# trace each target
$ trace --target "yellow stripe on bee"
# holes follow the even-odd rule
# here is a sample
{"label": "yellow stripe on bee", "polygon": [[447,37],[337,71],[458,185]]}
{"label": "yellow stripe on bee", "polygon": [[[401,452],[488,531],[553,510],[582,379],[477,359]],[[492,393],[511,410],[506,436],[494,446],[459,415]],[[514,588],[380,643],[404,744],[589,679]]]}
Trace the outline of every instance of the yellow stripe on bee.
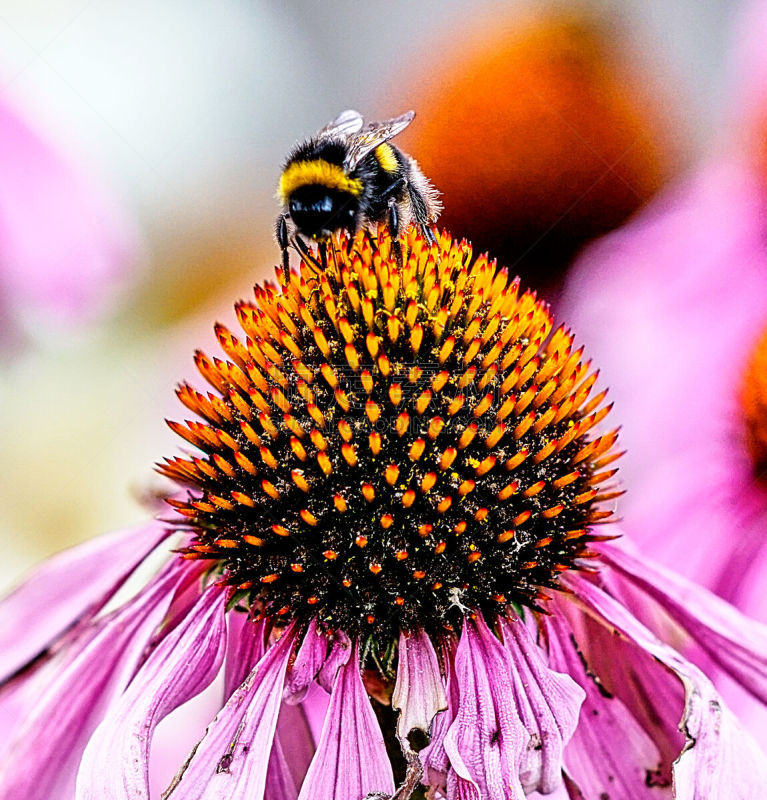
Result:
{"label": "yellow stripe on bee", "polygon": [[280,179],[278,190],[278,197],[284,206],[291,195],[296,189],[306,185],[321,185],[327,188],[347,192],[355,196],[361,194],[363,187],[361,180],[349,177],[341,166],[333,164],[321,159],[317,159],[309,161],[299,161],[291,163],[284,171]]}
{"label": "yellow stripe on bee", "polygon": [[374,152],[376,158],[381,168],[386,172],[391,174],[397,171],[399,167],[399,163],[391,146],[385,143],[378,146]]}

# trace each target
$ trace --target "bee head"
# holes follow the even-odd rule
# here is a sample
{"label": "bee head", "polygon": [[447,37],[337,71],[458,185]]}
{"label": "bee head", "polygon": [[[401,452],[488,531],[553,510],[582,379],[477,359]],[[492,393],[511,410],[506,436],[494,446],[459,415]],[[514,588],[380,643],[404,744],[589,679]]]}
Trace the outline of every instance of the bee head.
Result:
{"label": "bee head", "polygon": [[297,228],[302,234],[318,239],[329,237],[333,232],[342,229],[353,231],[358,205],[357,197],[351,193],[319,184],[310,184],[296,189],[291,195],[288,202],[288,209],[290,216]]}

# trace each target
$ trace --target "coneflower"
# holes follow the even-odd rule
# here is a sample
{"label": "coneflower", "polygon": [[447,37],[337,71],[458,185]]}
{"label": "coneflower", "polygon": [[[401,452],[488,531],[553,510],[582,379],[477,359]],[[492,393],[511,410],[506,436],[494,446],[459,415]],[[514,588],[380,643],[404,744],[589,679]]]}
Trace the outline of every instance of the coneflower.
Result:
{"label": "coneflower", "polygon": [[[196,354],[197,367],[216,393],[204,395],[185,383],[177,392],[183,404],[205,422],[171,423],[173,429],[206,455],[169,460],[161,472],[196,491],[188,498],[169,501],[188,520],[195,536],[185,556],[213,561],[231,583],[268,615],[311,622],[370,640],[383,654],[401,632],[423,627],[432,638],[460,626],[464,607],[481,610],[488,619],[515,604],[537,609],[564,572],[590,553],[591,525],[611,516],[598,506],[619,493],[598,487],[612,478],[616,434],[591,435],[608,410],[603,393],[590,397],[596,379],[565,329],[554,330],[547,306],[484,256],[473,260],[469,245],[446,238],[433,250],[411,233],[407,260],[399,270],[388,256],[388,241],[379,247],[369,237],[337,244],[336,264],[318,276],[308,266],[282,290],[256,287],[256,304],[240,303],[235,310],[244,332],[239,338],[219,324],[216,335],[229,361]],[[339,253],[352,245],[351,257]]]}
{"label": "coneflower", "polygon": [[[11,679],[0,699],[16,715],[0,783],[9,797],[147,798],[152,735],[159,721],[207,687],[225,666],[221,709],[162,796],[177,799],[228,797],[354,800],[420,796],[504,800],[565,787],[570,797],[756,797],[767,775],[764,757],[740,728],[706,677],[635,618],[622,601],[627,581],[639,611],[661,606],[725,669],[762,699],[767,698],[767,635],[724,604],[608,541],[617,531],[597,526],[611,518],[616,432],[601,432],[605,394],[592,392],[597,377],[565,328],[555,327],[547,307],[495,264],[444,233],[433,246],[409,228],[396,255],[384,228],[331,242],[325,271],[308,263],[236,307],[243,334],[216,327],[225,360],[197,353],[197,367],[211,387],[205,393],[183,383],[177,394],[199,420],[171,424],[199,453],[168,459],[159,469],[186,488],[170,498],[172,519],[135,535],[135,555],[125,534],[62,558],[4,602],[19,620],[6,634],[19,640],[1,664]],[[161,571],[136,597],[109,613],[99,610],[145,551],[172,530],[179,543]],[[319,717],[310,764],[297,756],[310,728],[304,720]],[[39,610],[39,625],[19,618],[30,603]],[[56,607],[55,624],[43,614],[44,604]],[[693,598],[683,607],[674,598],[683,590]],[[65,583],[78,597],[60,602]]]}

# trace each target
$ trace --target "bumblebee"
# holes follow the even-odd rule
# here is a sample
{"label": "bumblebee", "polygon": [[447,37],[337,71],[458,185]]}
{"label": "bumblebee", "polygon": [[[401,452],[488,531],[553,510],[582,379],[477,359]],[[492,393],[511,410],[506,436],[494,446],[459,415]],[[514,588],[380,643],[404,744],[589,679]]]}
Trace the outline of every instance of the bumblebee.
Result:
{"label": "bumblebee", "polygon": [[[284,270],[288,271],[288,247],[291,242],[304,255],[310,254],[305,239],[323,243],[336,231],[345,230],[352,235],[362,228],[372,228],[380,222],[387,222],[393,239],[411,222],[416,223],[428,241],[435,242],[430,226],[442,211],[437,192],[420,170],[415,160],[388,142],[408,126],[415,116],[413,110],[391,120],[365,124],[361,115],[355,110],[346,110],[311,138],[295,147],[285,162],[279,184],[278,197],[284,208],[276,223],[276,236],[282,252]],[[320,255],[324,258],[324,247],[320,247]]]}

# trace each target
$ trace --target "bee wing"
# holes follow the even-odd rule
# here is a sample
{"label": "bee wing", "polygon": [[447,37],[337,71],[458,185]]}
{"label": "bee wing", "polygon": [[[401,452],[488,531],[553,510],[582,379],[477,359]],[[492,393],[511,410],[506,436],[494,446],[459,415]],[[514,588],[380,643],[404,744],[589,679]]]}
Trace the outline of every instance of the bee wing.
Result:
{"label": "bee wing", "polygon": [[344,165],[347,171],[353,170],[362,160],[368,154],[381,144],[394,137],[407,127],[415,116],[415,111],[410,111],[391,120],[370,123],[351,140],[348,153],[345,160]]}
{"label": "bee wing", "polygon": [[360,113],[355,110],[349,109],[340,113],[336,118],[321,129],[316,136],[319,138],[328,138],[336,136],[345,137],[350,137],[360,132],[363,125],[363,118]]}

